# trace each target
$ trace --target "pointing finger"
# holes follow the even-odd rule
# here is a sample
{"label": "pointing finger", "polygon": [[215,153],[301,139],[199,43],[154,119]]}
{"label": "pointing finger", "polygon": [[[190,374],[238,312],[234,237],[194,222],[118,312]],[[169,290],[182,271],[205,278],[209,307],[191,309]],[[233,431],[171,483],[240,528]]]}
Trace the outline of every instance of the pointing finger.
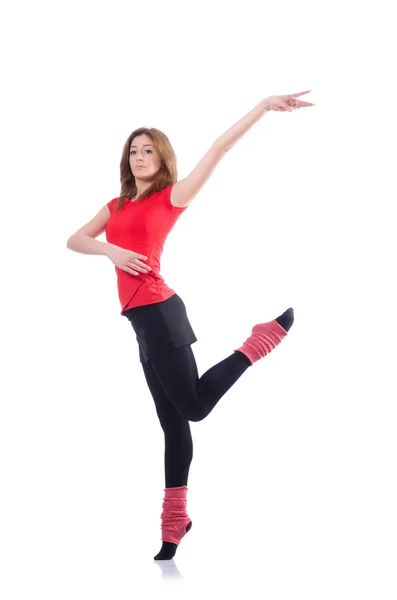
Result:
{"label": "pointing finger", "polygon": [[297,97],[303,95],[304,95],[311,92],[313,90],[309,90],[307,91],[306,91],[298,93],[289,94],[283,97]]}

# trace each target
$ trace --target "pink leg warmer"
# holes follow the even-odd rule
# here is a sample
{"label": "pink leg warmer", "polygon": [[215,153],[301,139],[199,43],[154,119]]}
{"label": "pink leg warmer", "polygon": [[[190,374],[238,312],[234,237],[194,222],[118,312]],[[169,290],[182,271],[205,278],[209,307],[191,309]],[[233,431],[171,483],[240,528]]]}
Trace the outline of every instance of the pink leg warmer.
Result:
{"label": "pink leg warmer", "polygon": [[256,325],[253,328],[251,335],[238,350],[247,356],[252,364],[272,351],[289,333],[275,320],[274,321]]}
{"label": "pink leg warmer", "polygon": [[183,537],[186,533],[186,527],[191,521],[186,511],[187,500],[186,502],[187,486],[179,486],[181,487],[165,488],[165,494],[163,504],[163,511],[161,515],[162,523],[162,541],[170,542],[178,545]]}

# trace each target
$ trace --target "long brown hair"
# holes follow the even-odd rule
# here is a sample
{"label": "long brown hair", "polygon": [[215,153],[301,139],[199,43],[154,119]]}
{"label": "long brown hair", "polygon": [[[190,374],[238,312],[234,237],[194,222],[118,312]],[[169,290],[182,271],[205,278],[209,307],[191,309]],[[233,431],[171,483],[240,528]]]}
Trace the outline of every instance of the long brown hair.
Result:
{"label": "long brown hair", "polygon": [[136,183],[129,164],[130,148],[133,139],[139,135],[146,134],[152,141],[155,149],[161,160],[161,165],[157,175],[152,183],[142,195],[135,201],[139,202],[146,198],[150,195],[167,187],[177,182],[177,178],[176,155],[167,136],[158,129],[141,127],[131,133],[124,145],[120,165],[120,176],[121,188],[120,195],[117,202],[116,210],[120,209],[124,204],[127,198],[131,198],[135,196],[137,192]]}

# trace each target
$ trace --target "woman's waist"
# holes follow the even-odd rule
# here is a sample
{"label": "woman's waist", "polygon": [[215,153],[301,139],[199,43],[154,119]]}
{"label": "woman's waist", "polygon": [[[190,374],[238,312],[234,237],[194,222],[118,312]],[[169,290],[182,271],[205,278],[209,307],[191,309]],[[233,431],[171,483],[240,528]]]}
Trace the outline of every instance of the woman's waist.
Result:
{"label": "woman's waist", "polygon": [[[150,261],[141,260],[143,262],[151,267],[151,270],[144,273],[136,270],[137,276],[115,266],[117,275],[119,280],[123,281],[127,281],[131,282],[135,280],[140,282],[145,281],[151,281],[149,282],[158,281],[164,281],[160,271],[160,266],[153,265],[148,262]],[[129,267],[133,270],[135,270],[133,266]]]}

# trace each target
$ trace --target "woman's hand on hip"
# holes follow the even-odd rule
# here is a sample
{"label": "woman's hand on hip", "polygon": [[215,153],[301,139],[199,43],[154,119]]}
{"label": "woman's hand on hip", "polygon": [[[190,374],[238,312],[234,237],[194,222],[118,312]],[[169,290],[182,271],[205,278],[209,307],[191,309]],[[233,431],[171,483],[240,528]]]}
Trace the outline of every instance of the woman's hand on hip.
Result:
{"label": "woman's hand on hip", "polygon": [[107,255],[115,266],[133,275],[139,275],[139,273],[148,273],[152,268],[140,259],[147,260],[147,257],[131,250],[124,249],[113,244],[108,250]]}

